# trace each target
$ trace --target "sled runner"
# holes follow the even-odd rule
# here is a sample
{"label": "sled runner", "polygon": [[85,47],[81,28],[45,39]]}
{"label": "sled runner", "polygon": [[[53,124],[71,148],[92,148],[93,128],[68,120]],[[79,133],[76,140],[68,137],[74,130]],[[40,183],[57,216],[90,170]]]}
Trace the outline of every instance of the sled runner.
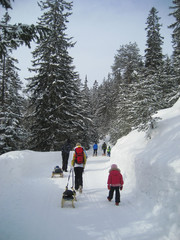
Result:
{"label": "sled runner", "polygon": [[63,170],[58,166],[57,165],[54,169],[54,171],[52,173],[52,178],[55,176],[63,177]]}
{"label": "sled runner", "polygon": [[[73,208],[75,208],[74,201],[77,201],[76,196],[76,190],[75,192],[73,185],[74,187],[74,173],[72,167],[71,169],[68,177],[68,181],[65,191],[63,193],[61,201],[61,206],[63,209],[65,202],[71,202]],[[72,172],[72,185],[71,189],[73,190],[69,190],[68,188],[68,185],[71,174]]]}

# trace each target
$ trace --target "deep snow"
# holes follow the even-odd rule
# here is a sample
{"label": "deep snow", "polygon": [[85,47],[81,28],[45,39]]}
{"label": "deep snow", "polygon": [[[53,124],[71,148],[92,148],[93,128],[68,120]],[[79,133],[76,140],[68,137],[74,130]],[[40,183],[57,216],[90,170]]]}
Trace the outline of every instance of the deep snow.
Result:
{"label": "deep snow", "polygon": [[[102,152],[99,149],[97,157],[92,157],[92,148],[88,152],[88,156],[87,165],[83,176],[84,180],[83,194],[77,193],[77,200],[74,210],[70,204],[66,203],[64,208],[61,208],[61,197],[67,183],[69,173],[65,173],[63,178],[51,178],[51,173],[55,165],[61,166],[61,152],[50,152],[46,153],[29,151],[17,151],[4,154],[0,156],[0,240],[56,240],[63,239],[70,240],[75,239],[118,240],[180,240],[180,234],[180,117],[180,99],[172,108],[159,111],[158,116],[162,118],[159,122],[157,127],[151,134],[151,139],[146,139],[144,132],[133,131],[128,135],[118,140],[117,144],[113,147],[111,157],[112,158],[101,156]],[[108,202],[106,198],[108,193],[107,184],[108,171],[112,163],[117,163],[123,175],[125,184],[121,196],[121,201],[120,206],[115,206],[114,201]],[[71,187],[72,183],[70,178],[69,187]],[[69,164],[72,157],[71,153]]]}

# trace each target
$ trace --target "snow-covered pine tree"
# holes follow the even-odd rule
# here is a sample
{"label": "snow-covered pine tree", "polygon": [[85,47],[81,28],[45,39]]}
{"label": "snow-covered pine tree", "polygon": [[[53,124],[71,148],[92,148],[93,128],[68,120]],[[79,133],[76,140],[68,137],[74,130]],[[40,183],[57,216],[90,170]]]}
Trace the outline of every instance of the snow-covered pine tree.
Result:
{"label": "snow-covered pine tree", "polygon": [[[0,29],[5,33],[6,37],[6,41],[5,42],[1,35],[0,36],[0,59],[2,59],[5,54],[9,51],[9,48],[14,49],[16,49],[23,44],[24,44],[29,47],[30,47],[31,40],[32,41],[39,41],[40,39],[45,37],[47,32],[47,26],[41,27],[43,26],[37,25],[31,24],[31,25],[19,23],[15,24],[11,24],[2,22],[0,22]],[[9,0],[0,0],[0,5],[1,3],[2,7],[8,10],[9,8],[12,9],[11,1]]]}
{"label": "snow-covered pine tree", "polygon": [[169,59],[167,57],[166,61],[163,61],[162,46],[163,42],[162,39],[163,39],[160,35],[160,28],[159,19],[157,15],[158,11],[154,8],[152,8],[148,17],[147,22],[147,49],[145,49],[145,69],[140,73],[139,78],[141,80],[136,82],[134,96],[132,94],[132,101],[135,103],[133,112],[136,113],[137,117],[133,124],[133,127],[138,127],[141,129],[147,129],[150,125],[152,128],[155,122],[152,116],[156,111],[171,106],[169,105],[173,103],[170,100],[175,92],[176,86],[174,82],[171,77],[172,72],[173,74],[173,69]]}
{"label": "snow-covered pine tree", "polygon": [[145,30],[147,31],[147,41],[146,45],[147,47],[145,50],[145,67],[147,67],[149,71],[154,70],[156,71],[163,63],[163,57],[162,50],[163,38],[160,34],[160,29],[162,25],[159,23],[160,17],[158,17],[158,12],[154,6],[150,11],[146,22],[147,26]]}
{"label": "snow-covered pine tree", "polygon": [[81,103],[82,115],[87,117],[84,120],[84,130],[82,136],[82,140],[83,146],[87,149],[89,149],[90,145],[90,144],[94,142],[94,139],[96,135],[96,130],[97,132],[96,126],[95,128],[92,118],[93,120],[92,111],[92,106],[90,94],[90,90],[88,86],[88,80],[86,75],[85,80],[83,85],[82,83],[81,97],[82,101]]}
{"label": "snow-covered pine tree", "polygon": [[132,99],[134,92],[134,86],[137,80],[139,72],[141,71],[143,65],[141,56],[139,52],[139,49],[136,43],[130,43],[126,45],[122,45],[118,51],[118,53],[115,57],[114,63],[112,67],[114,79],[114,83],[117,82],[114,86],[114,91],[116,92],[118,88],[118,93],[116,93],[116,99],[115,103],[116,109],[115,108],[116,116],[113,120],[114,120],[113,124],[110,124],[114,127],[110,129],[111,138],[113,143],[119,138],[131,131],[133,124],[133,122],[137,116],[135,116],[133,110],[135,103]]}
{"label": "snow-covered pine tree", "polygon": [[[175,73],[174,80],[178,83],[176,84],[180,85],[180,1],[178,0],[173,0],[172,2],[173,4],[174,5],[169,8],[174,12],[172,12],[168,15],[175,17],[175,22],[169,26],[169,27],[173,29],[172,37],[173,49],[173,62]],[[178,96],[179,98],[179,95]]]}
{"label": "snow-covered pine tree", "polygon": [[99,104],[99,99],[98,86],[99,88],[97,80],[95,80],[93,86],[91,90],[90,88],[90,99],[92,110],[91,108],[92,119],[94,127],[94,133],[95,133],[92,140],[94,141],[92,142],[97,142],[99,140],[98,127],[98,118],[96,114]]}
{"label": "snow-covered pine tree", "polygon": [[11,2],[11,0],[0,0],[0,5],[3,5],[1,6],[5,8],[6,9],[10,9],[8,8],[12,9]]}
{"label": "snow-covered pine tree", "polygon": [[98,91],[98,101],[99,103],[96,110],[95,114],[97,121],[98,119],[97,124],[99,136],[101,138],[105,137],[109,132],[111,116],[112,97],[111,93],[110,84],[109,80],[104,79],[102,84],[99,86]]}
{"label": "snow-covered pine tree", "polygon": [[162,102],[161,97],[161,87],[158,82],[158,84],[156,84],[157,78],[158,80],[158,75],[154,74],[155,75],[145,75],[143,74],[139,76],[139,79],[134,86],[134,92],[132,95],[131,99],[134,104],[133,109],[134,114],[135,112],[135,117],[132,126],[134,128],[138,128],[142,130],[146,130],[152,122],[152,116],[157,110],[161,109]]}
{"label": "snow-covered pine tree", "polygon": [[153,114],[164,106],[162,95],[163,95],[163,89],[161,85],[162,83],[162,78],[163,64],[164,64],[163,60],[164,56],[163,57],[162,50],[163,38],[160,34],[160,29],[162,25],[159,23],[160,17],[158,17],[158,11],[153,7],[150,11],[146,22],[147,26],[145,29],[147,32],[147,39],[146,44],[147,48],[145,50],[145,68],[141,76],[141,82],[137,82],[137,89],[139,89],[138,93],[135,97],[138,107],[137,112],[139,116],[140,124],[139,128],[143,129],[147,129],[149,125],[153,122],[152,117]]}
{"label": "snow-covered pine tree", "polygon": [[91,100],[92,106],[92,114],[94,115],[98,106],[99,102],[98,92],[98,88],[99,86],[97,80],[95,80],[92,88],[90,91]]}
{"label": "snow-covered pine tree", "polygon": [[108,90],[108,118],[109,129],[112,125],[112,122],[115,118],[116,120],[117,113],[116,108],[119,101],[118,97],[119,89],[119,83],[120,79],[119,78],[115,79],[113,78],[112,74],[109,73],[106,81],[105,82],[106,87]]}
{"label": "snow-covered pine tree", "polygon": [[119,74],[122,78],[123,81],[127,83],[132,83],[134,79],[134,73],[138,71],[140,71],[139,70],[143,64],[142,63],[142,58],[139,53],[139,49],[137,45],[137,43],[133,43],[129,42],[131,43],[125,45],[121,45],[119,49],[118,48],[117,53],[114,58],[114,63],[112,67],[113,76],[117,76]]}
{"label": "snow-covered pine tree", "polygon": [[[2,60],[0,63],[0,154],[10,151],[20,149],[22,142],[23,134],[22,119],[23,103],[23,99],[20,94],[21,86],[21,82],[17,73],[19,69],[15,66],[18,62],[17,60],[10,56],[12,49],[8,48],[6,52],[3,56]],[[3,18],[2,23],[7,25],[10,18],[7,12]],[[0,32],[0,34],[5,43],[7,40],[6,35],[3,28]]]}
{"label": "snow-covered pine tree", "polygon": [[71,38],[68,38],[65,32],[67,28],[66,26],[68,16],[71,14],[72,4],[62,0],[48,0],[44,2],[41,2],[40,6],[43,11],[43,15],[39,18],[39,24],[43,26],[48,26],[49,30],[47,38],[40,41],[33,53],[33,67],[31,70],[36,74],[31,78],[29,78],[29,83],[27,89],[27,91],[31,94],[29,99],[31,111],[32,111],[29,117],[31,125],[31,148],[42,151],[59,150],[62,143],[69,137],[73,142],[79,136],[78,133],[83,131],[83,121],[86,116],[82,116],[78,98],[80,93],[80,89],[79,78],[77,74],[74,70],[73,61],[72,57],[69,56],[68,49],[75,45],[71,42]]}
{"label": "snow-covered pine tree", "polygon": [[172,61],[167,55],[164,61],[164,64],[160,72],[159,77],[159,83],[161,87],[161,91],[159,93],[160,98],[162,99],[161,104],[161,108],[165,108],[172,107],[172,106],[177,100],[179,95],[178,92],[178,84],[175,77],[176,73],[175,73]]}
{"label": "snow-covered pine tree", "polygon": [[112,119],[112,122],[110,130],[111,142],[114,144],[117,140],[118,139],[127,134],[132,130],[131,125],[132,124],[130,120],[130,119],[132,116],[129,111],[131,108],[133,103],[131,100],[130,95],[132,92],[132,88],[131,86],[135,84],[128,84],[124,82],[121,82],[119,86],[118,101],[116,108],[116,118]]}

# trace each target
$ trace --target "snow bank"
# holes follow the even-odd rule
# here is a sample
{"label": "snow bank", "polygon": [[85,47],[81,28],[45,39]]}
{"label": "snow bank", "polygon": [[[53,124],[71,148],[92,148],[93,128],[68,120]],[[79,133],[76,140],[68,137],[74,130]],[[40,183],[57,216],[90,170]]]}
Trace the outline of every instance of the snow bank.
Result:
{"label": "snow bank", "polygon": [[175,105],[171,108],[159,111],[156,116],[161,118],[156,129],[153,130],[151,139],[147,140],[144,133],[135,131],[131,132],[129,135],[119,139],[112,151],[111,163],[117,163],[121,170],[124,176],[125,184],[124,190],[132,195],[129,197],[136,196],[136,204],[143,208],[148,208],[149,212],[144,218],[153,223],[153,226],[156,226],[156,239],[173,239],[171,240],[179,239],[180,233],[180,206],[179,202],[180,196],[180,189],[179,185],[180,181],[180,146],[179,148],[180,140],[180,100],[178,100]]}

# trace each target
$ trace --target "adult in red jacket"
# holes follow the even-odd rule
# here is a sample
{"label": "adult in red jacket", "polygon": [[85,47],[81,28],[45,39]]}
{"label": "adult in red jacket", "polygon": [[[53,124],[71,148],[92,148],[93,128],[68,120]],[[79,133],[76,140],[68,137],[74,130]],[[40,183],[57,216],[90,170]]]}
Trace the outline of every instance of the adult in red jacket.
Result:
{"label": "adult in red jacket", "polygon": [[114,192],[115,190],[115,203],[118,207],[120,200],[120,190],[124,189],[123,188],[123,184],[124,184],[122,175],[116,164],[112,164],[111,168],[109,172],[108,181],[107,181],[109,192],[109,196],[106,198],[110,201],[112,200]]}

